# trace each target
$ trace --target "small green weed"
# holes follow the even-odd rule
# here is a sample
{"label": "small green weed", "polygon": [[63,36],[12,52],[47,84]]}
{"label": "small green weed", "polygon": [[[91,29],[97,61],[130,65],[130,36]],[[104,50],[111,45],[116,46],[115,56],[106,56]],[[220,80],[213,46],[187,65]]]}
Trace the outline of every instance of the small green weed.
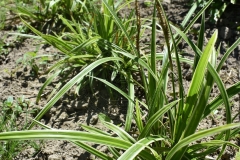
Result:
{"label": "small green weed", "polygon": [[6,15],[7,10],[4,6],[6,5],[6,2],[5,1],[1,1],[0,4],[0,11],[1,9],[0,16],[0,30],[4,29],[5,25]]}
{"label": "small green weed", "polygon": [[2,55],[7,55],[9,52],[8,47],[9,45],[5,43],[3,39],[0,39],[0,55],[4,54]]}
{"label": "small green weed", "polygon": [[[1,104],[0,105],[0,122],[1,120],[0,128],[0,132],[7,132],[12,131],[25,130],[27,129],[27,125],[29,122],[29,118],[30,114],[37,112],[34,110],[29,109],[30,103],[30,102],[24,99],[24,97],[17,98],[15,101],[12,96],[10,96]],[[40,149],[36,146],[38,146],[35,142],[31,141],[2,141],[4,142],[0,142],[0,159],[5,159],[3,160],[12,159],[20,153],[25,148],[29,146],[33,146],[36,150]]]}

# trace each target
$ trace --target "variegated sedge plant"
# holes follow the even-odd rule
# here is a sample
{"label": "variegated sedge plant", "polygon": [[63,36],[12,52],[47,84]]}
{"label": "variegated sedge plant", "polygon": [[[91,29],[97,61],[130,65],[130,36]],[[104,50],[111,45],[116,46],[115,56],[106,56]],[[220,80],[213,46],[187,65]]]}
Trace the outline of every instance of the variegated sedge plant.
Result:
{"label": "variegated sedge plant", "polygon": [[[227,145],[238,149],[240,147],[228,141],[234,136],[240,132],[240,123],[232,123],[236,115],[231,115],[231,109],[229,101],[231,97],[239,93],[240,89],[240,81],[226,89],[218,73],[229,55],[240,43],[239,38],[226,52],[218,64],[216,61],[218,52],[215,48],[218,32],[216,30],[205,47],[203,41],[205,17],[204,11],[214,0],[209,0],[207,4],[190,20],[190,16],[195,11],[196,6],[192,7],[181,25],[183,30],[169,23],[159,0],[154,0],[154,9],[152,23],[151,53],[144,55],[140,54],[139,44],[139,40],[134,44],[124,23],[117,15],[115,8],[111,6],[107,0],[102,0],[103,5],[112,21],[118,28],[129,44],[129,48],[124,48],[120,45],[100,37],[82,40],[81,45],[77,48],[95,45],[91,40],[100,41],[104,41],[104,47],[114,53],[109,57],[102,57],[87,65],[75,76],[65,84],[45,106],[35,118],[27,131],[9,132],[0,133],[0,140],[44,139],[61,139],[68,140],[102,159],[118,159],[122,160],[131,159],[164,159],[168,160],[175,159],[201,159],[219,150],[218,160],[220,159]],[[117,65],[123,65],[125,62],[124,58],[129,59],[129,63],[135,66],[143,81],[136,83],[132,78],[133,71],[124,72],[120,70],[119,72],[125,76],[128,83],[128,93],[126,93],[116,86],[111,82],[106,80],[101,77],[90,76],[122,94],[129,102],[124,129],[110,122],[110,118],[103,114],[99,114],[99,118],[103,124],[117,136],[113,136],[107,132],[89,126],[81,125],[86,131],[57,130],[44,125],[39,122],[42,117],[65,93],[86,76],[95,68],[107,62],[113,62]],[[226,114],[226,123],[225,125],[199,131],[197,129],[199,123],[221,105],[225,106]],[[189,87],[184,89],[181,68],[183,62],[193,66],[193,76]],[[201,30],[200,28],[198,42],[196,45],[188,38],[187,33],[196,20],[202,16]],[[195,61],[182,57],[179,53],[178,43],[183,39],[192,49],[195,54]],[[166,42],[164,49],[161,53],[157,53],[156,48],[156,29],[157,19],[165,38]],[[85,144],[84,142],[89,142],[106,145],[111,153],[112,157]],[[135,96],[134,89],[134,85],[139,85],[144,89],[145,95],[145,100],[139,99]],[[219,95],[210,100],[210,92],[215,82],[220,91]],[[140,20],[137,1],[136,2],[136,23],[138,34],[140,31]],[[132,114],[138,130],[133,133],[138,137],[133,137],[131,130],[132,122],[132,118]],[[169,95],[165,94],[169,91],[166,85],[171,84],[171,92],[173,93],[172,102],[168,101]],[[213,139],[206,142],[194,143],[195,141],[214,135]],[[31,130],[35,124],[41,125],[47,130]],[[162,61],[161,70],[156,70],[156,64],[158,60]],[[42,38],[47,39],[43,34],[32,29]],[[143,117],[143,110],[147,110],[148,115]],[[73,48],[70,48],[69,56],[71,55]],[[174,29],[177,34],[172,34]],[[148,75],[143,71],[148,70]]]}
{"label": "variegated sedge plant", "polygon": [[[49,69],[44,72],[38,74],[49,74],[50,76],[41,88],[38,94],[36,103],[38,103],[45,88],[48,85],[57,77],[61,77],[59,83],[49,96],[50,99],[62,85],[64,83],[69,80],[65,77],[72,77],[81,70],[93,62],[104,57],[119,56],[122,55],[117,55],[108,48],[108,42],[113,43],[122,48],[129,50],[130,48],[126,38],[123,35],[122,31],[118,29],[117,25],[113,20],[109,12],[103,4],[99,3],[94,3],[97,1],[86,1],[83,3],[81,2],[77,5],[83,13],[83,18],[78,22],[73,15],[70,19],[60,14],[58,17],[66,27],[66,32],[60,33],[54,33],[54,35],[43,34],[24,20],[21,20],[38,36],[26,35],[20,35],[23,36],[41,39],[58,49],[62,54],[58,55],[60,58],[49,67]],[[79,80],[76,90],[76,94],[78,94],[80,88],[88,83],[92,88],[92,80],[91,75],[99,77],[113,81],[118,74],[119,70],[123,68],[125,75],[129,75],[126,70],[135,70],[129,58],[124,57],[124,65],[120,65],[117,61],[114,63],[110,62],[102,64],[87,74],[91,76],[89,76]],[[134,42],[135,40],[136,29],[134,15],[133,11],[126,17],[122,18],[122,22],[124,26],[129,34],[130,39]],[[120,12],[124,7],[128,7],[130,1],[123,4],[119,2],[115,3],[111,0],[106,3],[117,11],[116,13]],[[21,10],[20,12],[20,16],[25,15]],[[42,56],[54,56],[46,54]],[[75,0],[71,5],[77,3]],[[37,56],[36,58],[41,58],[41,56]],[[57,3],[53,5],[59,4]]]}

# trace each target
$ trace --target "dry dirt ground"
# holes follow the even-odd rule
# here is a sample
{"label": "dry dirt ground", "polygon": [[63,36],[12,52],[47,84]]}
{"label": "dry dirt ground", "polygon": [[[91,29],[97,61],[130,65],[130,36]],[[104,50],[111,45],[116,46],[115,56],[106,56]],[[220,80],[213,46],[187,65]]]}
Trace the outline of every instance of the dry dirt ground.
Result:
{"label": "dry dirt ground", "polygon": [[[76,97],[70,94],[61,99],[40,121],[49,126],[57,129],[82,130],[79,124],[87,124],[105,130],[98,120],[98,115],[101,111],[111,117],[115,124],[124,124],[124,120],[126,112],[126,103],[118,100],[110,100],[105,89],[97,91],[94,95],[87,88],[80,92],[80,96]],[[39,44],[39,41],[31,39],[25,39],[24,41],[12,47],[7,48],[10,52],[6,55],[0,55],[0,102],[4,101],[9,96],[13,96],[15,99],[24,95],[26,101],[31,103],[30,108],[41,109],[47,103],[47,97],[54,87],[54,85],[50,86],[44,91],[45,97],[41,100],[39,104],[35,104],[36,96],[40,88],[46,79],[46,76],[34,77],[30,66],[18,62],[25,62],[24,54],[38,50],[37,55],[46,54],[58,54],[58,51],[51,47],[43,44]],[[30,147],[26,149],[15,158],[17,159],[45,159],[51,160],[96,159],[96,157],[90,154],[68,142],[64,141],[44,141],[40,146],[40,150],[37,151]],[[219,29],[219,34],[218,41],[222,43],[220,58],[226,50],[240,35],[236,28],[240,25],[240,17],[239,6],[230,5],[217,24],[206,23],[206,39],[209,39],[215,29]],[[240,67],[239,62],[240,46],[238,46],[225,63],[220,73],[227,87],[239,81],[239,73]],[[167,13],[169,20],[176,24],[181,22],[189,9],[188,3],[175,1],[172,4],[164,3],[163,6]],[[204,128],[209,128],[214,126],[223,124],[222,119],[224,119],[224,109],[221,108],[216,111],[213,121],[205,120],[199,125],[199,129]],[[191,70],[189,65],[183,65],[183,74],[186,81],[184,85],[188,86],[191,79]],[[11,42],[15,41],[15,37],[7,34],[15,30],[0,30],[0,38],[5,37],[4,42]],[[235,96],[231,101],[232,105],[233,115],[239,113],[239,96]],[[141,4],[141,17],[151,17],[152,9]],[[150,33],[148,30],[143,38],[142,36],[142,47],[148,47],[150,42]],[[229,148],[222,159],[234,159],[235,151]],[[182,46],[186,55],[192,54],[183,42]],[[93,145],[99,150],[107,152],[107,148],[99,145]],[[218,92],[217,88],[212,91],[212,96],[216,96]],[[159,35],[159,39],[157,43],[161,44],[162,35]],[[194,40],[197,37],[193,34],[188,35]],[[200,22],[194,25],[197,28]],[[239,144],[239,140],[233,142]],[[145,52],[150,51],[146,48]],[[236,120],[239,122],[239,118]]]}

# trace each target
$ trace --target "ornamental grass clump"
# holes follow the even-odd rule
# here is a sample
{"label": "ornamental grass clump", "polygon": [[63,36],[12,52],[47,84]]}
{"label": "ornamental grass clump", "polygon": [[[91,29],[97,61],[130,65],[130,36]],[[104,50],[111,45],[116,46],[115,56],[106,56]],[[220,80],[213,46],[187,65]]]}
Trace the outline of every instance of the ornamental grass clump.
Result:
{"label": "ornamental grass clump", "polygon": [[[34,119],[27,131],[9,132],[0,133],[0,140],[41,139],[61,139],[68,140],[102,159],[118,159],[122,160],[131,159],[164,159],[168,160],[177,159],[201,159],[219,150],[218,159],[220,159],[225,150],[227,145],[238,149],[240,147],[228,141],[240,132],[240,123],[232,123],[236,115],[231,114],[230,98],[240,92],[240,82],[234,83],[230,88],[226,89],[222,80],[219,75],[219,71],[229,55],[240,44],[240,38],[229,48],[217,64],[218,50],[215,49],[218,35],[218,30],[215,31],[204,47],[204,36],[205,10],[212,4],[213,0],[209,0],[199,12],[190,21],[190,16],[196,10],[195,6],[190,10],[181,25],[181,29],[170,23],[166,17],[164,10],[159,0],[153,1],[154,9],[151,24],[151,52],[144,55],[140,54],[139,43],[139,36],[141,32],[141,23],[139,13],[138,3],[134,1],[136,8],[136,13],[132,16],[133,20],[131,26],[135,27],[136,35],[136,40],[132,40],[132,35],[125,21],[119,17],[112,1],[102,0],[103,11],[107,16],[106,21],[101,28],[108,27],[115,29],[128,46],[123,46],[123,43],[117,43],[116,38],[116,32],[107,33],[102,36],[96,28],[101,26],[88,26],[87,30],[82,31],[80,27],[73,36],[77,36],[78,44],[74,41],[63,42],[62,38],[43,34],[33,28],[25,22],[34,32],[67,55],[57,64],[63,64],[69,60],[75,60],[72,66],[77,65],[82,65],[80,71],[72,78],[55,94]],[[111,130],[113,134],[98,129],[93,127],[80,124],[85,131],[57,130],[40,123],[39,121],[48,110],[68,91],[76,84],[80,84],[86,76],[103,83],[107,86],[117,91],[128,100],[128,106],[126,120],[123,128],[111,123],[110,118],[103,114],[99,114],[99,118],[104,126]],[[109,80],[99,74],[90,74],[97,67],[101,68],[103,64],[111,64],[113,71],[118,73],[125,77],[128,89],[126,93]],[[220,106],[224,106],[226,113],[225,125],[197,131],[200,122]],[[183,62],[191,65],[193,69],[193,75],[190,85],[186,88],[183,86],[182,67]],[[187,33],[191,27],[201,16],[201,27],[199,33],[197,45],[187,37]],[[194,60],[182,57],[177,46],[183,39],[191,48],[194,53]],[[165,38],[166,43],[161,53],[157,53],[156,48],[156,40],[157,24],[161,25],[161,30]],[[85,144],[85,141],[108,146],[108,150],[112,155],[100,152],[92,147]],[[135,93],[134,87],[140,87],[144,90],[145,98],[140,100]],[[220,91],[219,95],[210,100],[210,93],[213,87],[215,83]],[[74,25],[72,32],[74,33],[76,27],[81,24],[66,21],[65,23],[70,28]],[[41,125],[47,130],[31,130],[35,124]],[[141,82],[137,82],[132,78],[134,73],[138,73],[141,78]],[[212,140],[199,142],[199,140],[213,135]],[[103,51],[110,54],[106,56],[99,55],[99,50]],[[132,132],[133,119],[134,119],[137,129]],[[158,60],[162,62],[159,71],[156,66]],[[129,64],[134,70],[123,68]],[[87,62],[83,59],[88,55],[89,61]],[[143,116],[144,111],[147,111],[147,116]],[[170,91],[172,95],[166,95]],[[71,57],[75,52],[76,56]],[[91,36],[87,36],[91,32]],[[171,85],[170,90],[168,86]]]}
{"label": "ornamental grass clump", "polygon": [[[112,45],[128,51],[130,52],[131,46],[129,46],[135,42],[135,37],[137,32],[136,21],[134,17],[134,12],[130,12],[128,16],[121,19],[121,21],[115,21],[109,12],[108,8],[102,3],[95,3],[95,1],[87,1],[84,3],[78,4],[83,12],[83,18],[79,22],[73,15],[70,19],[59,13],[58,17],[67,28],[65,32],[57,33],[53,33],[55,35],[45,34],[37,30],[24,20],[22,20],[26,26],[30,28],[37,36],[21,35],[40,39],[58,49],[62,54],[58,55],[59,59],[52,64],[43,74],[49,74],[49,77],[40,90],[37,99],[37,103],[38,103],[45,88],[57,77],[62,77],[56,88],[57,91],[62,85],[68,81],[67,77],[73,77],[77,73],[96,61],[104,58],[108,58],[107,62],[100,64],[99,62],[96,67],[87,73],[88,77],[84,76],[80,79],[78,79],[76,90],[76,95],[82,87],[88,85],[93,86],[93,80],[92,76],[104,78],[109,81],[114,81],[121,71],[121,75],[131,75],[129,72],[137,69],[130,58],[112,51]],[[117,15],[123,8],[128,6],[129,2],[121,4],[120,3],[114,4],[112,0],[107,2],[110,8],[113,8],[116,12]],[[122,65],[119,61],[112,62],[110,57],[122,58]],[[128,33],[128,37],[124,36],[124,33],[118,25],[120,22],[123,28],[128,28],[124,31]],[[126,42],[132,40],[131,44]],[[52,55],[42,55],[45,56],[54,56]],[[41,58],[41,56],[37,56],[36,58]],[[55,95],[54,91],[51,95]]]}

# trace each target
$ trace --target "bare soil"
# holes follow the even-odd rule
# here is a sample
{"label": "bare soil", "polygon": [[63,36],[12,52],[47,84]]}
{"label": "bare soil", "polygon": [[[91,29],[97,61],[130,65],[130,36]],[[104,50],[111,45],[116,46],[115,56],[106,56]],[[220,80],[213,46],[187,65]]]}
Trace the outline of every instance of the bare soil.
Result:
{"label": "bare soil", "polygon": [[[40,110],[47,102],[47,98],[55,86],[54,84],[50,86],[44,91],[45,97],[43,97],[39,104],[36,104],[36,96],[40,88],[48,76],[42,75],[38,77],[34,76],[30,66],[19,63],[17,62],[24,62],[23,58],[26,53],[38,51],[37,55],[46,54],[58,54],[58,51],[52,47],[40,44],[38,40],[30,39],[26,39],[17,45],[15,36],[7,34],[15,31],[13,26],[0,31],[0,39],[6,36],[5,42],[13,43],[13,47],[7,47],[9,54],[5,54],[0,55],[0,102],[4,101],[9,96],[13,96],[15,99],[23,95],[26,100],[31,102],[30,109],[34,108]],[[105,130],[105,129],[98,120],[98,113],[106,113],[115,123],[123,126],[127,107],[126,102],[118,98],[114,99],[109,97],[105,88],[97,91],[93,94],[88,87],[83,90],[80,93],[81,96],[77,97],[70,93],[62,98],[43,118],[41,122],[55,129],[82,130],[80,124],[87,124]],[[26,149],[16,157],[16,159],[49,160],[53,160],[96,159],[96,157],[68,142],[64,141],[45,141],[40,146],[41,149],[37,151],[30,147]],[[230,5],[217,24],[212,24],[206,21],[206,30],[205,37],[207,41],[210,38],[214,30],[219,30],[218,42],[222,44],[220,57],[222,57],[228,47],[231,46],[240,35],[236,27],[240,26],[240,17],[239,6]],[[225,83],[227,88],[233,84],[239,81],[240,71],[239,59],[240,49],[239,45],[230,56],[220,72],[221,77]],[[185,1],[174,1],[171,4],[164,2],[163,6],[167,13],[169,20],[175,24],[180,24],[190,7]],[[223,120],[225,116],[224,113],[224,107],[217,109],[215,114],[199,124],[199,129],[208,128],[224,124]],[[186,80],[184,84],[187,90],[191,80],[191,67],[185,64],[183,67],[183,75]],[[239,95],[231,99],[233,115],[239,113],[240,105]],[[146,35],[141,38],[142,48],[146,47],[145,52],[149,52],[150,35],[150,31],[146,31]],[[146,18],[151,17],[153,9],[141,3],[141,16]],[[236,151],[229,147],[222,159],[234,159]],[[182,46],[184,53],[188,56],[193,56],[191,51],[184,42]],[[107,147],[99,145],[92,145],[99,150],[107,153]],[[163,35],[159,35],[159,40],[156,42],[160,45],[163,44]],[[214,98],[218,93],[218,90],[216,86],[211,94]],[[197,39],[196,35],[190,33],[189,35],[193,40]],[[239,145],[239,140],[234,138],[233,142]],[[200,23],[200,21],[193,26],[197,27]],[[214,159],[217,155],[210,155]],[[240,117],[235,121],[239,122]]]}

